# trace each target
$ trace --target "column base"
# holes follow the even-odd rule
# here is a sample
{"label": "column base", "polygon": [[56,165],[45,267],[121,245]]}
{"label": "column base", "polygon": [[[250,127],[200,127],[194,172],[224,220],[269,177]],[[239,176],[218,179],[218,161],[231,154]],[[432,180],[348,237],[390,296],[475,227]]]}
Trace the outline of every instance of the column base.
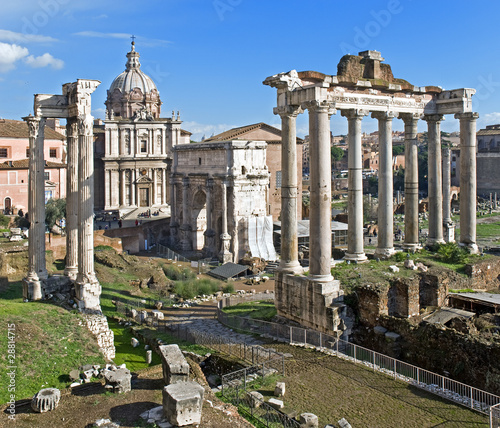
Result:
{"label": "column base", "polygon": [[38,277],[34,276],[29,276],[23,280],[23,299],[31,301],[41,300],[43,297],[42,282]]}
{"label": "column base", "polygon": [[90,311],[95,312],[102,313],[100,305],[101,286],[98,281],[95,277],[81,277],[76,279],[75,286],[75,300],[80,311],[85,312]]}
{"label": "column base", "polygon": [[441,238],[435,239],[437,238],[428,238],[426,242],[426,246],[431,246],[439,244],[444,244],[445,242],[445,240]]}
{"label": "column base", "polygon": [[455,242],[455,225],[456,224],[451,221],[445,221],[443,224],[443,233],[445,242]]}
{"label": "column base", "polygon": [[346,253],[344,257],[344,260],[348,261],[355,262],[359,263],[364,262],[368,260],[366,255],[363,251],[363,253]]}
{"label": "column base", "polygon": [[303,267],[299,264],[298,260],[288,262],[281,260],[280,261],[278,269],[279,271],[285,274],[302,274],[304,271]]}
{"label": "column base", "polygon": [[422,247],[420,243],[403,243],[402,247],[405,251],[412,252],[418,251],[422,249]]}
{"label": "column base", "polygon": [[391,248],[377,248],[374,254],[374,256],[382,259],[387,259],[394,255],[396,251],[395,251],[394,247],[389,247]]}
{"label": "column base", "polygon": [[78,267],[66,267],[63,274],[72,280],[76,280],[78,273]]}
{"label": "column base", "polygon": [[479,254],[479,249],[477,245],[478,244],[472,243],[467,244],[462,242],[458,244],[461,247],[465,247],[470,254]]}
{"label": "column base", "polygon": [[322,275],[318,275],[314,274],[312,275],[308,275],[307,278],[310,281],[317,283],[330,283],[335,280],[331,274]]}

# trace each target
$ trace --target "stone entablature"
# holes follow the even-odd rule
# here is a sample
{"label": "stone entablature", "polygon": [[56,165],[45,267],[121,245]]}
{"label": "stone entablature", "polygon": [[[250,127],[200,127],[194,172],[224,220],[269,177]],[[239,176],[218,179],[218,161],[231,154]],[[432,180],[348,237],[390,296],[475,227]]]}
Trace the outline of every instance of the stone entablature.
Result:
{"label": "stone entablature", "polygon": [[173,172],[171,176],[172,195],[171,236],[172,244],[186,251],[203,251],[205,256],[212,257],[220,252],[220,260],[237,262],[249,251],[248,236],[248,219],[252,217],[266,217],[269,174],[266,164],[266,143],[257,141],[229,141],[180,145],[174,148]]}

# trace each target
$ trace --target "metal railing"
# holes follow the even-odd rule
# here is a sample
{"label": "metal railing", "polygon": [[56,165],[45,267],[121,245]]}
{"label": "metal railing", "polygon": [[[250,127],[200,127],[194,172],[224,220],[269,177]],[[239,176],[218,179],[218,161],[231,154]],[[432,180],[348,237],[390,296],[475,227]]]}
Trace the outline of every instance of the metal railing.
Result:
{"label": "metal railing", "polygon": [[161,256],[161,257],[177,261],[187,262],[191,261],[173,250],[161,244],[157,244],[156,247],[157,255]]}
{"label": "metal railing", "polygon": [[499,404],[492,406],[490,409],[490,428],[500,428],[500,404]]}
{"label": "metal railing", "polygon": [[446,377],[418,367],[327,334],[307,329],[225,314],[219,307],[217,311],[217,319],[223,324],[234,329],[271,338],[275,340],[297,345],[313,347],[325,352],[358,364],[362,364],[374,370],[388,375],[396,379],[409,383],[414,386],[484,414],[490,415],[490,408],[500,403],[500,397]]}

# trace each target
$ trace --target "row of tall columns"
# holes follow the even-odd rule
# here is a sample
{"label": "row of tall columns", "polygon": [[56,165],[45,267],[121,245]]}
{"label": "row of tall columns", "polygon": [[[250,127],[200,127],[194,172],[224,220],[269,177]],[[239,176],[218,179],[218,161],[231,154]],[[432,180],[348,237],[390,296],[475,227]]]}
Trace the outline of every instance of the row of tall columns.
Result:
{"label": "row of tall columns", "polygon": [[[331,180],[329,118],[332,112],[328,103],[313,101],[303,105],[309,110],[310,158],[310,278],[319,281],[330,281],[331,237]],[[274,109],[282,118],[282,202],[281,213],[282,232],[280,269],[286,273],[299,273],[297,233],[297,188],[295,140],[295,118],[300,111],[298,106],[287,106]],[[444,242],[443,227],[447,229],[446,242],[453,240],[450,206],[450,183],[449,148],[445,160],[444,181],[442,171],[440,125],[443,115],[425,115],[428,126],[429,162],[429,244]],[[345,260],[366,261],[363,245],[363,208],[361,122],[367,111],[354,109],[342,111],[342,115],[348,119],[348,190],[349,194],[348,245]],[[379,169],[379,206],[378,219],[379,225],[378,244],[375,254],[380,257],[390,257],[394,252],[393,207],[392,120],[399,114],[392,112],[374,112],[371,116],[379,121],[380,156]],[[454,116],[460,120],[461,148],[461,232],[460,243],[477,252],[476,237],[476,200],[475,121],[478,117],[476,113],[466,113]],[[405,123],[405,239],[403,247],[412,251],[420,248],[419,230],[418,155],[417,124],[422,115],[402,112],[399,116]]]}
{"label": "row of tall columns", "polygon": [[38,118],[31,115],[22,119],[27,122],[29,133],[29,172],[30,170],[28,185],[28,208],[30,224],[30,235],[28,251],[28,272],[24,282],[24,297],[34,300],[38,300],[42,298],[42,285],[41,281],[47,279],[48,275],[46,268],[45,251],[45,211],[44,188],[44,154],[43,149],[45,118]]}

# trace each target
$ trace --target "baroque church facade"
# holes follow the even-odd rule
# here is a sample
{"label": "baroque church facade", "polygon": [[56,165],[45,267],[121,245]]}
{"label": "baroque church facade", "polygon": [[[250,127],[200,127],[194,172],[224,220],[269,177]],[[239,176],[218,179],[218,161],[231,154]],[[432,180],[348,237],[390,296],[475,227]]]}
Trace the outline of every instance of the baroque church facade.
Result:
{"label": "baroque church facade", "polygon": [[106,109],[106,118],[103,123],[96,123],[93,130],[96,136],[95,149],[95,210],[118,211],[122,215],[138,208],[156,210],[166,208],[169,204],[169,178],[173,147],[190,142],[190,133],[181,129],[181,121],[178,113],[169,118],[160,118],[162,101],[156,86],[152,79],[143,72],[139,60],[140,56],[133,41],[131,51],[127,53],[126,69],[115,78],[107,92]]}

